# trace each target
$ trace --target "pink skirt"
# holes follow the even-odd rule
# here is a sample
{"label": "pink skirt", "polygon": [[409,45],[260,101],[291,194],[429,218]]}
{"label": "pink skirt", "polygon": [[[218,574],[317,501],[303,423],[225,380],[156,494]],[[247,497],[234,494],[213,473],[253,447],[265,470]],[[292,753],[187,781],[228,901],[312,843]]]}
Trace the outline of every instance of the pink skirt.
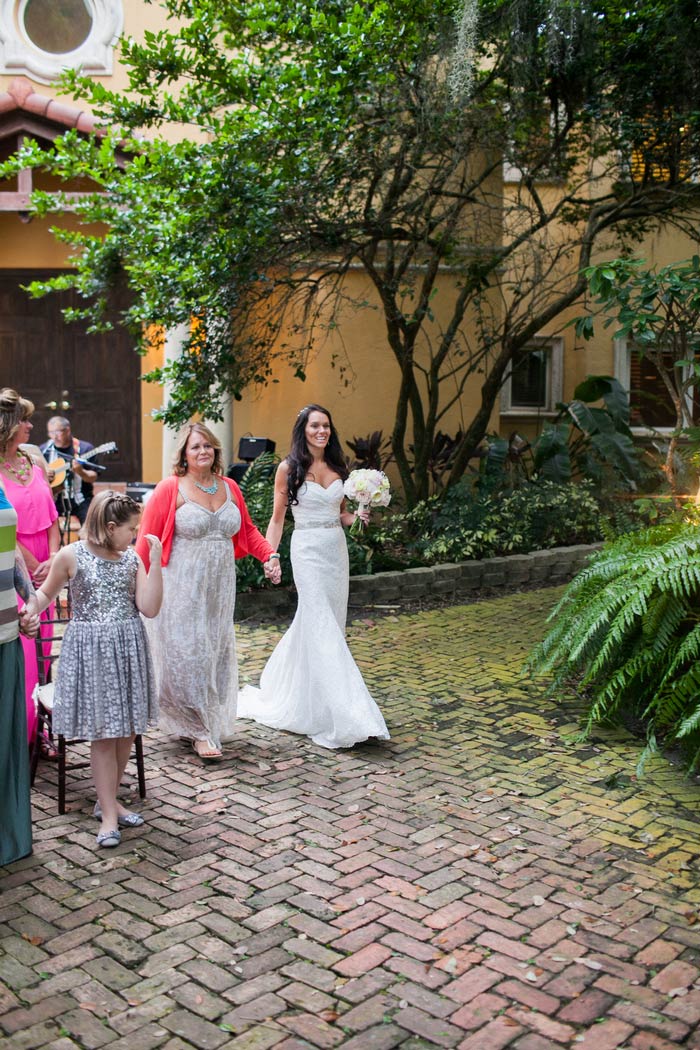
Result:
{"label": "pink skirt", "polygon": [[[40,640],[21,636],[25,665],[25,696],[27,719],[27,734],[29,746],[33,746],[37,723],[36,703],[33,696],[34,690],[39,680],[39,671],[37,650],[40,644],[44,660],[50,656],[54,627],[42,621],[53,619],[56,606],[52,603],[41,616],[42,622],[40,629]],[[18,534],[17,540],[41,562],[49,557],[48,531],[31,534]],[[25,602],[18,597],[18,605],[21,609]]]}

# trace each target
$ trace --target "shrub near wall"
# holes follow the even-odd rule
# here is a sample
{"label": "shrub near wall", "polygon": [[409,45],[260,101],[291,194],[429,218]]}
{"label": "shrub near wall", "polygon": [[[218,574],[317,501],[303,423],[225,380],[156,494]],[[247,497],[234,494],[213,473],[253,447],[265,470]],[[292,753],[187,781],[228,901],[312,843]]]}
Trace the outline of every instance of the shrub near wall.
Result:
{"label": "shrub near wall", "polygon": [[527,482],[511,490],[481,492],[467,479],[439,496],[431,497],[406,514],[398,514],[380,525],[374,537],[370,534],[375,550],[374,568],[416,564],[428,565],[589,543],[601,540],[603,533],[603,517],[591,485],[587,482],[561,483],[540,480]]}

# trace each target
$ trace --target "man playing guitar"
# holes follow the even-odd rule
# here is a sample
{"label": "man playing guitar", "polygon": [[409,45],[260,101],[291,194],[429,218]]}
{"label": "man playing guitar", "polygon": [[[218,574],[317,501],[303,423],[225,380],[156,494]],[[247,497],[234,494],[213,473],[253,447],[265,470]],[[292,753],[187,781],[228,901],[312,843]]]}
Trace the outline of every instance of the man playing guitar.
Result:
{"label": "man playing guitar", "polygon": [[57,480],[50,483],[56,490],[57,501],[60,510],[66,511],[67,507],[61,505],[70,502],[70,512],[76,516],[82,525],[93,497],[93,483],[97,478],[97,472],[79,460],[95,448],[92,444],[73,437],[69,420],[64,417],[56,416],[48,420],[47,429],[49,440],[40,446],[43,454],[49,465],[58,458],[65,460],[68,468],[65,473],[65,482],[58,486]]}

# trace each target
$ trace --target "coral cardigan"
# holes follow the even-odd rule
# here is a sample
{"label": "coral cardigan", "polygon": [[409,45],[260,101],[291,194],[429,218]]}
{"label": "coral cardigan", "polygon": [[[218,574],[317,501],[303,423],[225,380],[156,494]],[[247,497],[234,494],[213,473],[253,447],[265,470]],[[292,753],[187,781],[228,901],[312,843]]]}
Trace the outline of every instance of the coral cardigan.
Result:
{"label": "coral cardigan", "polygon": [[[177,504],[179,476],[173,475],[159,482],[145,506],[136,543],[136,549],[146,568],[149,568],[149,548],[145,537],[148,532],[160,538],[163,548],[162,564],[167,565],[170,555],[175,527],[175,516]],[[261,534],[252,522],[240,489],[236,483],[226,477],[220,479],[228,486],[241,514],[241,529],[232,537],[235,557],[240,558],[250,554],[264,563],[275,550]]]}

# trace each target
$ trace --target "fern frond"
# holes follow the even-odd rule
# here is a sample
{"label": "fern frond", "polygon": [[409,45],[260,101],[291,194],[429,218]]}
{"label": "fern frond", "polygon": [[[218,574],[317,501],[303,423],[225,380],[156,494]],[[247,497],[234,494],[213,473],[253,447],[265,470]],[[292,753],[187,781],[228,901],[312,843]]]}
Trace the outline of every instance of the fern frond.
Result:
{"label": "fern frond", "polygon": [[587,719],[591,724],[603,721],[609,721],[620,705],[639,684],[648,677],[654,666],[648,651],[643,651],[630,659],[606,680],[605,684],[598,688]]}
{"label": "fern frond", "polygon": [[624,711],[631,708],[646,720],[648,737],[640,765],[658,749],[657,732],[671,739],[700,739],[700,529],[677,521],[627,534],[605,546],[567,588],[549,618],[549,631],[527,662],[532,670],[553,674],[558,681],[576,674],[587,688],[588,708],[584,719],[585,733],[595,724],[618,720]]}
{"label": "fern frond", "polygon": [[[677,656],[672,663],[672,670],[664,677],[657,694],[651,700],[648,707],[649,714],[662,729],[670,730],[673,736],[684,736],[694,731],[693,722],[700,717],[700,664],[693,660],[689,664],[688,660],[680,661]],[[681,667],[686,668],[679,673]]]}
{"label": "fern frond", "polygon": [[687,633],[682,637],[678,645],[673,658],[669,661],[667,675],[671,678],[676,675],[683,667],[689,663],[700,659],[700,623],[694,622],[688,629]]}
{"label": "fern frond", "polygon": [[639,779],[643,776],[644,766],[649,759],[659,753],[659,747],[655,736],[653,733],[648,736],[646,745],[643,750],[638,760],[636,767],[636,774]]}

